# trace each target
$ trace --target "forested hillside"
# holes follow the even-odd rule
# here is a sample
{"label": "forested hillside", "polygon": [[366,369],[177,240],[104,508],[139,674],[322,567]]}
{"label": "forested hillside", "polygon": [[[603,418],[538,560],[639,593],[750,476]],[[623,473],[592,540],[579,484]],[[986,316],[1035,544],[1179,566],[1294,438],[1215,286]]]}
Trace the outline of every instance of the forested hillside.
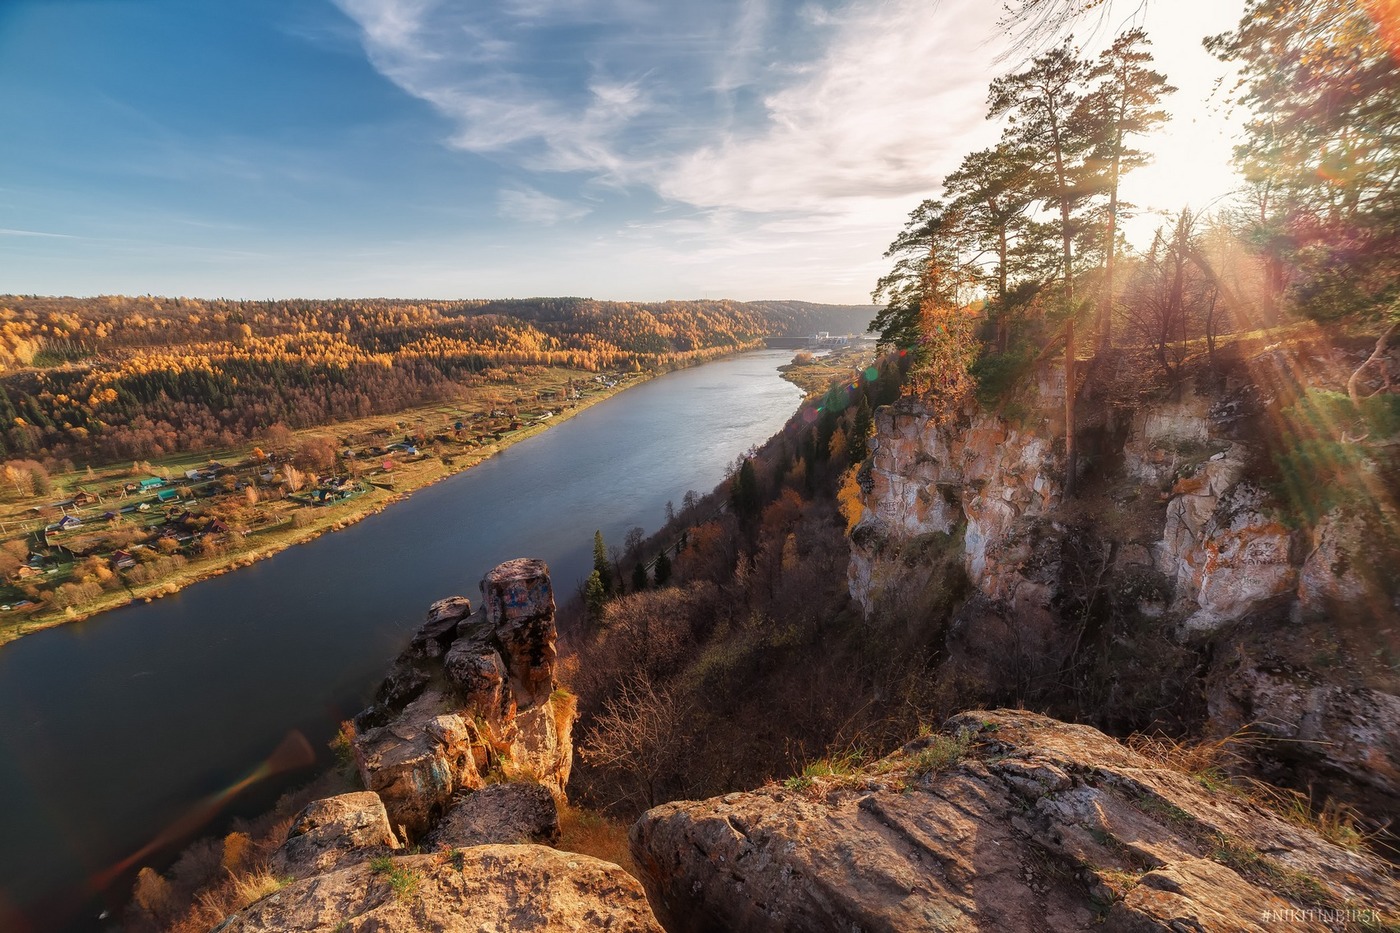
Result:
{"label": "forested hillside", "polygon": [[232,301],[142,297],[58,298],[6,296],[0,304],[0,457],[45,460],[50,469],[66,464],[142,459],[239,443],[278,423],[293,429],[396,411],[452,397],[469,388],[529,378],[530,368],[551,366],[594,372],[604,369],[653,370],[683,365],[754,346],[763,335],[830,328],[844,320],[848,331],[861,328],[869,310],[786,302],[681,301],[657,303],[607,302],[576,298],[487,301],[335,300]]}

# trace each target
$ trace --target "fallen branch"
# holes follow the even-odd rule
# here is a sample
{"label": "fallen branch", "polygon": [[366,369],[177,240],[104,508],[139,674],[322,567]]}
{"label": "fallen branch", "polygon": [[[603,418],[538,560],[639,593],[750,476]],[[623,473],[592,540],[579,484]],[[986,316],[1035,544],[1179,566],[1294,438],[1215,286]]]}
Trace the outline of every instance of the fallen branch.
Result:
{"label": "fallen branch", "polygon": [[1400,322],[1394,322],[1378,338],[1373,352],[1351,375],[1347,383],[1347,391],[1349,398],[1353,405],[1358,407],[1361,400],[1358,389],[1359,381],[1362,373],[1374,363],[1384,357],[1386,352],[1389,338],[1396,329]]}

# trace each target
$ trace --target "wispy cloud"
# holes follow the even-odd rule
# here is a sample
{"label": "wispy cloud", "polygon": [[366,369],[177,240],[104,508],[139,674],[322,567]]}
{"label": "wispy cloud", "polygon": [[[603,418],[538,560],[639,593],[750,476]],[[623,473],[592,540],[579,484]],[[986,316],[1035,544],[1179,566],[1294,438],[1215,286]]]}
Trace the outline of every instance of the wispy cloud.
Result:
{"label": "wispy cloud", "polygon": [[7,236],[45,238],[68,239],[77,239],[73,235],[29,230],[5,228],[0,228],[0,235]]}
{"label": "wispy cloud", "polygon": [[575,220],[587,215],[592,210],[589,206],[553,197],[532,188],[521,187],[503,189],[498,195],[498,214],[503,218],[535,225],[552,226],[564,221]]}
{"label": "wispy cloud", "polygon": [[[647,187],[666,198],[700,206],[751,210],[839,210],[836,200],[869,196],[905,197],[926,189],[947,170],[957,136],[981,119],[987,16],[977,0],[950,2],[936,18],[922,0],[859,4],[833,11],[815,5],[788,8],[774,0],[721,0],[696,9],[613,0],[517,0],[500,13],[454,0],[336,0],[361,26],[370,61],[405,91],[431,103],[456,124],[449,144],[539,172],[578,172],[604,184]],[[593,23],[596,27],[557,47],[560,22]]]}
{"label": "wispy cloud", "polygon": [[[919,199],[934,194],[965,153],[994,142],[999,129],[984,120],[987,83],[1008,66],[998,63],[997,4],[973,0],[724,0],[682,5],[628,0],[506,0],[498,5],[466,0],[333,0],[359,24],[368,60],[402,90],[433,105],[452,125],[445,144],[495,160],[554,195],[522,184],[498,193],[500,213],[536,224],[565,226],[586,216],[605,244],[632,257],[681,269],[719,269],[727,282],[744,266],[746,281],[797,281],[812,273],[846,297],[879,275],[883,250]],[[629,218],[607,232],[603,224],[618,213],[558,194],[572,186],[577,195],[628,203]],[[637,219],[636,205],[660,201],[650,218]]]}

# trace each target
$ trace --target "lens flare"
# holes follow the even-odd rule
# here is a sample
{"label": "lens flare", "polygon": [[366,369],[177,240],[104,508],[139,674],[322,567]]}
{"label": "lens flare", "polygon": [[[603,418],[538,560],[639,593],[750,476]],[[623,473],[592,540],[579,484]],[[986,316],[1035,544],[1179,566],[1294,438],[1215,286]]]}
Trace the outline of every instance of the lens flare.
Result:
{"label": "lens flare", "polygon": [[287,735],[268,758],[247,775],[227,788],[207,796],[185,815],[158,834],[149,843],[126,858],[92,877],[88,884],[91,893],[100,894],[124,873],[152,854],[192,835],[213,819],[228,802],[240,793],[258,782],[282,773],[309,766],[315,762],[315,754],[310,744],[301,732],[294,730]]}

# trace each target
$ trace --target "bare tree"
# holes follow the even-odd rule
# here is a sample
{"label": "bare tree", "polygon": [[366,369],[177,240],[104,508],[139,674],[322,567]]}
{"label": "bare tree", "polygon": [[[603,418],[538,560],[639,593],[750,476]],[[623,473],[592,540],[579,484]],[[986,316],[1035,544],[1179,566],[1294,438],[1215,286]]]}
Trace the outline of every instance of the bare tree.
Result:
{"label": "bare tree", "polygon": [[650,808],[670,798],[665,789],[687,771],[686,764],[693,754],[686,726],[691,719],[692,711],[682,693],[655,684],[643,671],[624,684],[618,696],[607,701],[580,750],[582,758],[592,766],[609,771],[621,796],[615,803],[628,803],[638,809]]}
{"label": "bare tree", "polygon": [[1159,228],[1147,255],[1142,258],[1130,283],[1126,312],[1128,329],[1137,342],[1152,349],[1164,376],[1172,380],[1178,378],[1187,343],[1192,336],[1214,328],[1214,310],[1219,299],[1219,289],[1197,261],[1200,253],[1196,230],[1197,218],[1188,208],[1178,214],[1171,229]]}

